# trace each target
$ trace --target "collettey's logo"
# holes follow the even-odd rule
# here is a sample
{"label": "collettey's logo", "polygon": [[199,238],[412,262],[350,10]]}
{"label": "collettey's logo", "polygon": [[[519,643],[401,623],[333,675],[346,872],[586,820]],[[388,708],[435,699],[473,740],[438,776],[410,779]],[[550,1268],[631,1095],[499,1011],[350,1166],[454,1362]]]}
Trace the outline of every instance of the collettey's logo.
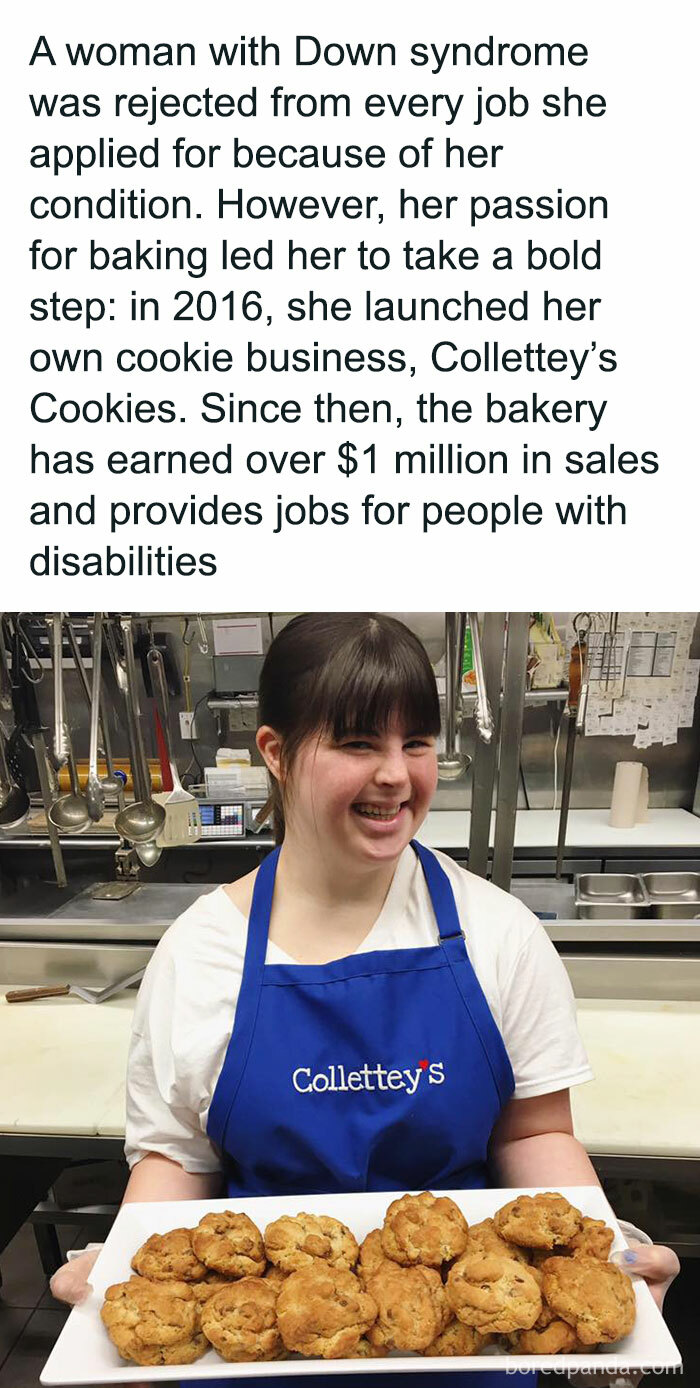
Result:
{"label": "collettey's logo", "polygon": [[446,1079],[443,1062],[432,1062],[422,1057],[415,1065],[403,1068],[388,1068],[380,1063],[366,1063],[359,1068],[349,1069],[344,1064],[331,1064],[324,1069],[316,1071],[307,1066],[296,1067],[291,1076],[294,1089],[300,1094],[339,1093],[350,1093],[362,1091],[404,1091],[413,1096],[423,1080],[429,1085],[440,1085]]}

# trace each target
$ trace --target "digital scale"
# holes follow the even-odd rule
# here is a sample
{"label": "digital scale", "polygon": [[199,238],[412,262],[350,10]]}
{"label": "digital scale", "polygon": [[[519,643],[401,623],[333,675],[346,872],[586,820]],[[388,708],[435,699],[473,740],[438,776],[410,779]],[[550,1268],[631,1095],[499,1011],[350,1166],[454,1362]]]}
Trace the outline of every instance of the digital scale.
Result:
{"label": "digital scale", "polygon": [[202,799],[199,803],[201,819],[201,839],[211,839],[242,838],[248,833],[260,833],[265,826],[258,826],[253,823],[254,817],[264,804],[264,800],[226,803]]}

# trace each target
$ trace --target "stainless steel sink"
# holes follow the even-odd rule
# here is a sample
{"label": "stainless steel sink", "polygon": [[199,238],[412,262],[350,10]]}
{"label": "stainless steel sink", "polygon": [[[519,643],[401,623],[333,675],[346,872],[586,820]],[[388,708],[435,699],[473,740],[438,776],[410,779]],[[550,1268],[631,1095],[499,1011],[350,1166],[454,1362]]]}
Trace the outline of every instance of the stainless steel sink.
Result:
{"label": "stainless steel sink", "polygon": [[688,872],[654,872],[640,875],[649,899],[651,915],[657,918],[691,918],[700,917],[700,873]]}
{"label": "stainless steel sink", "polygon": [[648,913],[648,896],[641,878],[635,874],[588,873],[575,875],[575,905],[577,916],[584,919],[634,919]]}

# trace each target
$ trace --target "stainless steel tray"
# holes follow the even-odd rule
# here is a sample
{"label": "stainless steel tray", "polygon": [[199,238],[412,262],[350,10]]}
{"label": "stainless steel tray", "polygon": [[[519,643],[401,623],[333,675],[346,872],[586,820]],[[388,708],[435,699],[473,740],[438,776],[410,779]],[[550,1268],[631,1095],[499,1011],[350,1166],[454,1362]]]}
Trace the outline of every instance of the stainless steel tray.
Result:
{"label": "stainless steel tray", "polygon": [[575,875],[575,907],[577,915],[584,919],[634,919],[648,913],[648,896],[642,879],[636,874],[587,873]]}
{"label": "stainless steel tray", "polygon": [[657,918],[693,918],[700,917],[700,872],[653,872],[639,875],[649,899],[651,915]]}

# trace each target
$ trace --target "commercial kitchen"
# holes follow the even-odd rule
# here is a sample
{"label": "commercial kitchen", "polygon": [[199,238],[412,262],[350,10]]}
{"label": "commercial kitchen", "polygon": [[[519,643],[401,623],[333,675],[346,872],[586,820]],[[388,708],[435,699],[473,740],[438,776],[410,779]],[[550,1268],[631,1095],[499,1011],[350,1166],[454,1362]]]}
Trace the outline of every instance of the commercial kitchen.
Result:
{"label": "commercial kitchen", "polygon": [[[63,1261],[66,1229],[99,1240],[115,1215],[127,1174],[123,1156],[126,1057],[138,982],[157,942],[173,920],[204,891],[250,872],[273,847],[272,826],[262,817],[268,778],[255,744],[258,679],[266,648],[292,613],[26,613],[3,614],[0,634],[0,1275],[19,1240],[43,1279]],[[700,624],[697,613],[580,613],[397,613],[423,641],[437,675],[443,719],[438,791],[419,839],[517,896],[538,915],[565,964],[576,996],[579,1026],[596,1078],[572,1092],[576,1132],[591,1156],[615,1211],[679,1253],[684,1271],[678,1285],[698,1287],[700,1240],[700,1134],[697,1063],[700,1046],[700,718],[696,698],[700,660]],[[27,1320],[2,1332],[6,1284],[0,1284],[0,1388]],[[21,1005],[6,998],[33,989]]]}

